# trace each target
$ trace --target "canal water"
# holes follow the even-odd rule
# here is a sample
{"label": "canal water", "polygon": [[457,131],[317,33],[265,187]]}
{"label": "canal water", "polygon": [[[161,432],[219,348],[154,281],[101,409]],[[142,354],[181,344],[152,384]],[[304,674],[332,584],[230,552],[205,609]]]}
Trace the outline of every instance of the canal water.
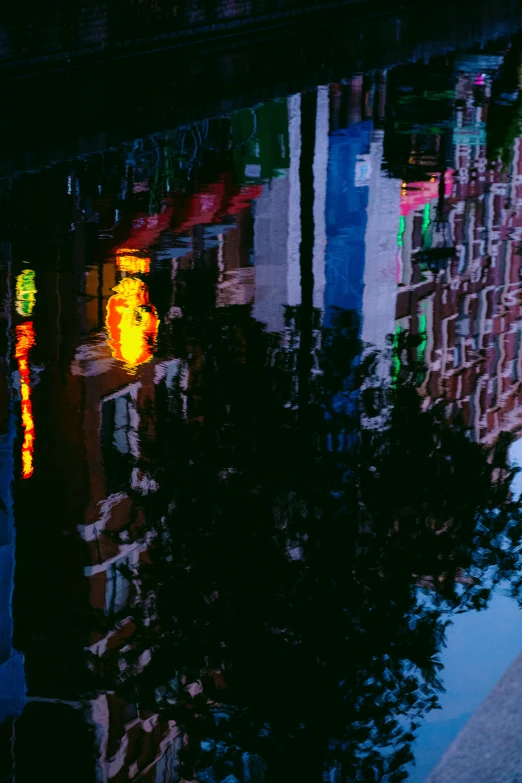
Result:
{"label": "canal water", "polygon": [[522,37],[514,34],[415,62],[352,73],[273,100],[129,140],[30,171],[21,169],[0,182],[0,450],[0,780],[151,783],[424,782],[522,649],[522,479],[522,225]]}

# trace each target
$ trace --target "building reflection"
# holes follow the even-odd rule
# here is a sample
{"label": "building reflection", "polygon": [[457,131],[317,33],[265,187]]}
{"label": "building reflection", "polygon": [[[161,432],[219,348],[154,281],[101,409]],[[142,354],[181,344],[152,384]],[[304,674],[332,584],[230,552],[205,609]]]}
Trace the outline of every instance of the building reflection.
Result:
{"label": "building reflection", "polygon": [[[415,93],[425,74],[424,66],[404,66],[391,73],[362,74],[250,110],[125,145],[120,149],[46,174],[44,186],[56,194],[56,214],[48,217],[45,258],[40,261],[23,235],[42,231],[39,222],[22,226],[11,240],[14,264],[2,271],[14,294],[8,302],[15,343],[5,346],[6,383],[19,419],[6,427],[6,452],[20,441],[21,477],[11,471],[1,486],[12,486],[19,533],[15,610],[16,646],[25,657],[29,705],[14,724],[16,780],[37,780],[30,753],[43,724],[64,726],[71,750],[55,767],[79,780],[168,782],[180,780],[179,759],[194,740],[153,703],[138,699],[136,682],[145,678],[162,632],[151,565],[169,500],[162,457],[177,447],[162,440],[174,420],[191,424],[191,447],[204,440],[205,417],[228,417],[231,401],[207,401],[205,383],[212,323],[223,325],[226,347],[248,372],[250,347],[266,339],[267,362],[288,369],[287,408],[304,410],[313,397],[314,380],[324,372],[323,341],[336,327],[338,313],[349,311],[358,353],[329,403],[331,411],[356,417],[352,429],[385,429],[389,412],[385,406],[372,417],[361,413],[360,396],[351,388],[365,357],[378,350],[376,383],[386,386],[411,362],[418,364],[417,390],[426,409],[441,399],[455,418],[460,414],[479,443],[492,444],[502,432],[520,432],[520,259],[522,152],[520,137],[513,139],[508,166],[487,156],[488,111],[503,58],[469,55],[430,73],[430,89],[438,100]],[[352,449],[355,435],[348,429],[328,448],[339,451]],[[61,744],[44,731],[50,768],[61,753]],[[289,560],[300,561],[303,548],[288,538]],[[36,272],[20,266],[29,247]],[[35,496],[44,507],[35,521]],[[22,181],[17,199],[29,198]]]}
{"label": "building reflection", "polygon": [[428,369],[421,389],[428,404],[442,397],[462,414],[479,442],[493,443],[502,431],[517,432],[520,426],[518,379],[520,314],[517,306],[507,304],[516,301],[520,282],[520,256],[516,248],[521,219],[518,190],[520,139],[513,139],[511,163],[506,170],[501,161],[490,163],[487,154],[486,121],[492,80],[499,63],[496,58],[469,55],[462,64],[466,71],[457,73],[454,87],[457,106],[453,143],[454,167],[451,179],[446,185],[446,208],[456,251],[446,269],[436,273],[415,261],[434,211],[434,199],[427,199],[425,206],[409,209],[401,228],[399,257],[400,267],[397,300],[397,327],[422,335],[422,357]]}

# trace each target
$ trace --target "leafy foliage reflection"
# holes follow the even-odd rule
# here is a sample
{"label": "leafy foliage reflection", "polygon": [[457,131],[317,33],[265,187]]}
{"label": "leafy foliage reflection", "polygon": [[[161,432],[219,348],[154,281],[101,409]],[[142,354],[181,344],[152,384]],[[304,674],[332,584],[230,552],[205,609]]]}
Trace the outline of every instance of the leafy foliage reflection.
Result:
{"label": "leafy foliage reflection", "polygon": [[[104,673],[124,694],[178,722],[186,735],[180,767],[184,780],[219,781],[403,781],[416,727],[427,711],[435,707],[442,687],[438,657],[452,612],[486,607],[494,585],[506,579],[519,591],[521,515],[509,492],[513,472],[507,468],[508,437],[489,451],[472,441],[465,427],[443,403],[424,411],[417,383],[420,368],[407,363],[408,344],[390,347],[390,357],[375,354],[359,344],[357,316],[339,311],[333,328],[316,334],[315,367],[307,381],[308,405],[299,407],[299,309],[288,309],[286,349],[241,307],[201,312],[190,306],[172,338],[172,350],[190,363],[187,419],[175,407],[166,412],[160,438],[149,442],[143,458],[149,471],[155,467],[159,492],[135,500],[143,507],[154,538],[150,563],[142,570],[142,593],[153,601],[135,604],[136,642],[124,667]],[[381,371],[399,350],[400,370],[393,383]],[[152,660],[141,674],[136,663],[144,649],[152,649]]]}

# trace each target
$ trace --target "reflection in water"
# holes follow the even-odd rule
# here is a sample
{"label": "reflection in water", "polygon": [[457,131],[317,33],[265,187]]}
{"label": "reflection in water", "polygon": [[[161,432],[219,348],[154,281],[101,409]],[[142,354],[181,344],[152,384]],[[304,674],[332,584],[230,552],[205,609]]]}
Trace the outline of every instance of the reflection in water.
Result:
{"label": "reflection in water", "polygon": [[23,430],[22,457],[22,478],[26,479],[31,477],[33,473],[33,459],[35,432],[31,398],[29,351],[35,343],[35,336],[33,323],[29,321],[16,326],[15,332],[16,336],[15,357],[18,362],[18,368],[20,379],[21,421]]}
{"label": "reflection in water", "polygon": [[33,270],[26,269],[16,278],[16,312],[22,316],[31,316],[33,311],[36,299],[35,274]]}
{"label": "reflection in water", "polygon": [[[156,309],[151,305],[147,286],[140,279],[132,277],[124,277],[113,289],[114,293],[107,302],[107,316],[106,320],[109,346],[114,357],[123,362],[128,372],[135,372],[136,367],[152,358],[159,325]],[[128,261],[129,257],[125,256],[126,261],[119,265],[120,270],[125,266],[129,267]],[[147,259],[139,259],[140,262]]]}
{"label": "reflection in water", "polygon": [[146,274],[150,273],[150,258],[137,256],[138,251],[134,249],[122,248],[116,253],[116,262],[118,269],[122,272],[126,272],[132,274]]}
{"label": "reflection in water", "polygon": [[[420,721],[436,706],[445,680],[439,658],[454,613],[488,608],[499,585],[520,602],[522,520],[508,459],[522,430],[520,319],[521,230],[520,39],[484,46],[483,52],[363,74],[251,109],[129,142],[106,153],[15,180],[5,200],[21,215],[2,245],[3,319],[32,317],[7,331],[3,365],[20,375],[22,478],[6,479],[17,522],[17,558],[14,600],[15,646],[24,656],[28,704],[7,709],[6,779],[31,782],[41,777],[42,757],[53,780],[258,783],[262,781],[384,781],[396,783],[409,775]],[[37,216],[28,208],[37,186],[53,195],[54,211]],[[6,399],[17,388],[13,373],[6,370]]]}

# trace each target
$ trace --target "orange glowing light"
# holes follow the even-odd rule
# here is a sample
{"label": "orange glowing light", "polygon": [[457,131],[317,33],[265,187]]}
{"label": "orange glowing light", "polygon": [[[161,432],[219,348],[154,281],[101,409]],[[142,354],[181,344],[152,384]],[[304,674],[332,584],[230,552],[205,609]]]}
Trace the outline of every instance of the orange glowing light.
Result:
{"label": "orange glowing light", "polygon": [[29,350],[36,343],[33,322],[26,322],[16,327],[16,334],[15,357],[18,361],[18,366],[20,378],[21,417],[24,434],[22,449],[22,478],[27,479],[33,474],[33,458],[35,434],[34,422],[32,410],[30,379],[30,371],[28,359]]}
{"label": "orange glowing light", "polygon": [[128,254],[122,254],[118,251],[117,260],[117,266],[120,271],[134,274],[148,274],[150,271],[150,258],[139,257]]}
{"label": "orange glowing light", "polygon": [[150,301],[148,289],[144,282],[139,279],[131,277],[126,277],[113,289],[114,295],[110,297],[107,306],[106,326],[108,334],[108,343],[113,357],[124,363],[128,372],[133,373],[139,365],[151,360],[154,352],[159,325],[159,319],[155,308]]}

